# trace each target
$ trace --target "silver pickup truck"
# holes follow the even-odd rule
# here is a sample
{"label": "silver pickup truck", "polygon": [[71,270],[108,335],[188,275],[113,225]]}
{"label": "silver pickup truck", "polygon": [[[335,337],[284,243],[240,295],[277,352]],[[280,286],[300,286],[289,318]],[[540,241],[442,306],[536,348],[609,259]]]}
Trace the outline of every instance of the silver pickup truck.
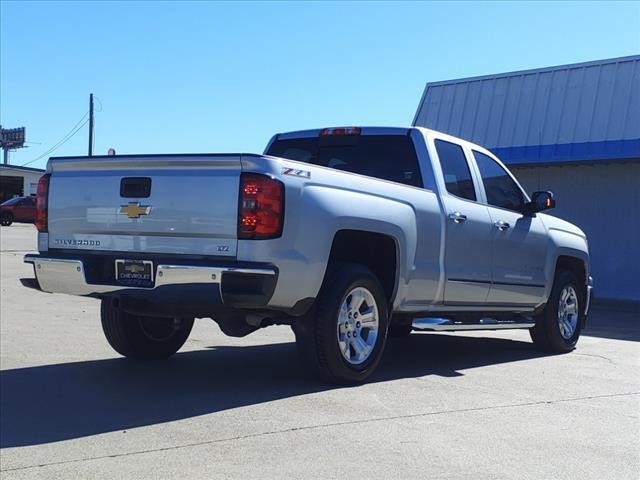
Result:
{"label": "silver pickup truck", "polygon": [[565,352],[574,349],[586,318],[592,284],[586,235],[573,224],[538,212],[555,206],[552,192],[534,192],[530,198],[507,169],[489,150],[451,136],[421,128],[369,128],[347,127],[276,134],[262,154],[137,155],[51,158],[38,187],[36,220],[39,254],[24,257],[33,267],[40,290],[100,298],[102,327],[111,346],[123,356],[147,359],[171,356],[185,343],[196,317],[213,318],[227,335],[243,336],[268,325],[285,324],[292,326],[303,361],[324,380],[343,383],[362,382],[376,369],[388,337],[406,336],[413,330],[445,331],[514,328],[529,329],[535,345],[548,351]]}

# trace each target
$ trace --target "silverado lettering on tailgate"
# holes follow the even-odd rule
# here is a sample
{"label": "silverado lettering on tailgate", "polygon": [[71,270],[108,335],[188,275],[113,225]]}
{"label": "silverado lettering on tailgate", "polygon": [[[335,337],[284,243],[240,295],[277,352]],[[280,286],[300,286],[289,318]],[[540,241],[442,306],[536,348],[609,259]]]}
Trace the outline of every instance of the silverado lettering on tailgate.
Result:
{"label": "silverado lettering on tailgate", "polygon": [[83,246],[81,247],[92,246],[96,247],[101,245],[99,240],[93,240],[71,239],[55,239],[54,242],[57,246],[76,247]]}

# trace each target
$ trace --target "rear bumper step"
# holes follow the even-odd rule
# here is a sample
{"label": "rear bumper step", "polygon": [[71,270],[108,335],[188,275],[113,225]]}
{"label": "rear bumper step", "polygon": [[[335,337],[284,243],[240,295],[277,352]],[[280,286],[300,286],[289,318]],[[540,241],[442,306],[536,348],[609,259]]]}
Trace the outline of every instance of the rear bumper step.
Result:
{"label": "rear bumper step", "polygon": [[479,323],[466,323],[456,322],[442,318],[425,318],[421,319],[417,319],[412,322],[412,327],[417,330],[442,331],[486,330],[511,329],[525,329],[532,328],[535,324],[534,320],[528,321],[523,319],[518,321],[498,321],[491,319],[481,319]]}
{"label": "rear bumper step", "polygon": [[229,275],[235,278],[246,276],[250,278],[262,278],[269,284],[274,283],[278,273],[275,268],[242,267],[205,265],[206,266],[159,263],[155,266],[154,276],[155,280],[153,287],[143,287],[101,283],[88,283],[84,261],[80,259],[50,257],[39,255],[26,255],[23,262],[33,264],[37,281],[41,290],[50,293],[60,293],[83,296],[101,296],[121,293],[132,294],[143,297],[147,294],[151,294],[164,290],[169,290],[174,287],[182,290],[194,287],[209,287],[219,300],[227,293],[222,291],[222,283],[224,275]]}

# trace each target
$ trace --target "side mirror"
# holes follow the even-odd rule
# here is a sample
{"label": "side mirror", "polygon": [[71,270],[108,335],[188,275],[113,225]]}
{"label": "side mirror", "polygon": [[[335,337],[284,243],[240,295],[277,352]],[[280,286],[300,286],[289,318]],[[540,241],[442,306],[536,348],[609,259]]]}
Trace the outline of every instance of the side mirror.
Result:
{"label": "side mirror", "polygon": [[525,214],[533,214],[542,211],[554,208],[556,207],[556,202],[554,194],[550,191],[538,191],[532,193],[531,197],[531,201],[525,205]]}

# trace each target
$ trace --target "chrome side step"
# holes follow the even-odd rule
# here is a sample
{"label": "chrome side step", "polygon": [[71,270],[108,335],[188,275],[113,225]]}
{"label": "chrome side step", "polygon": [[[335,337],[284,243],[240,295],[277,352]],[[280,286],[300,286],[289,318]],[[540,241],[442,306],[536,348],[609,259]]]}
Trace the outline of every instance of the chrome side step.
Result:
{"label": "chrome side step", "polygon": [[517,321],[500,321],[489,318],[482,318],[479,323],[467,323],[455,322],[451,320],[442,318],[423,318],[416,319],[411,323],[414,330],[441,331],[459,331],[513,329],[525,329],[532,328],[535,324],[534,320],[520,319]]}

